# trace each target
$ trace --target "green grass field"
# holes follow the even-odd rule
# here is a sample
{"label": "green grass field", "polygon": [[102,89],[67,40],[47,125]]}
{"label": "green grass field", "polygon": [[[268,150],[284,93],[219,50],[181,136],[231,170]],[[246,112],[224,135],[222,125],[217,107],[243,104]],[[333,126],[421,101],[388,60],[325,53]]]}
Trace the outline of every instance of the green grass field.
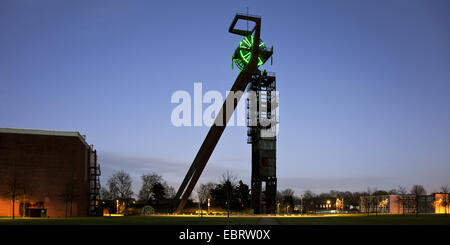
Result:
{"label": "green grass field", "polygon": [[320,216],[306,216],[300,217],[286,216],[265,218],[267,217],[249,216],[242,217],[236,216],[232,216],[228,221],[226,217],[207,217],[201,218],[197,216],[176,216],[118,217],[86,217],[62,219],[44,218],[17,218],[13,220],[7,217],[0,218],[0,225],[248,225],[269,224],[292,225],[450,225],[450,215],[420,215],[417,217],[413,215],[401,216],[403,215],[373,215],[369,216],[363,215],[324,215]]}

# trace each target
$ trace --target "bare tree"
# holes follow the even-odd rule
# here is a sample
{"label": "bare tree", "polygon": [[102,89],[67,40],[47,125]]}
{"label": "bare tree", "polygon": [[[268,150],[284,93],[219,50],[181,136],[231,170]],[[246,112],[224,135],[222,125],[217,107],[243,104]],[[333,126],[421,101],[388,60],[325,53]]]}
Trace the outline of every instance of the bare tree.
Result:
{"label": "bare tree", "polygon": [[12,216],[11,214],[12,219],[15,219],[15,214],[16,210],[15,207],[18,200],[22,209],[19,209],[19,213],[25,217],[26,206],[27,208],[26,203],[29,202],[30,197],[38,186],[37,184],[31,185],[27,178],[28,176],[21,172],[17,172],[13,167],[12,173],[7,176],[3,181],[0,181],[4,183],[7,188],[5,193],[0,193],[0,195],[4,196],[10,199],[12,203]]}
{"label": "bare tree", "polygon": [[237,178],[235,174],[228,170],[222,175],[222,180],[221,182],[225,189],[227,202],[227,217],[229,220],[230,210],[230,205],[232,194],[232,192],[236,185],[236,180]]}
{"label": "bare tree", "polygon": [[378,211],[379,201],[378,190],[376,186],[372,191],[371,204],[373,208],[372,207],[372,211],[374,207],[375,210],[376,217],[378,215]]}
{"label": "bare tree", "polygon": [[63,190],[60,194],[60,198],[65,204],[65,218],[69,217],[68,216],[68,208],[70,217],[72,217],[72,212],[73,202],[76,197],[74,196],[76,195],[75,190],[75,186],[73,182],[73,181],[66,183]]}
{"label": "bare tree", "polygon": [[394,188],[394,189],[389,190],[388,193],[390,195],[398,195],[398,190]]}
{"label": "bare tree", "polygon": [[22,210],[22,215],[25,216],[26,209],[26,205],[25,204],[30,201],[30,197],[34,194],[39,185],[40,184],[36,183],[30,184],[32,183],[29,179],[27,175],[23,175],[25,176],[21,179],[22,184],[21,185],[21,192],[19,196],[19,200],[22,204],[23,209]]}
{"label": "bare tree", "polygon": [[138,195],[138,199],[145,202],[149,203],[152,199],[154,196],[153,192],[153,188],[156,183],[160,183],[162,182],[162,178],[161,176],[156,174],[157,173],[151,173],[149,174],[143,174],[141,177],[143,183]]}
{"label": "bare tree", "polygon": [[166,198],[169,199],[173,199],[175,197],[176,193],[176,191],[174,187],[169,185],[166,182],[165,186],[166,194]]}
{"label": "bare tree", "polygon": [[364,193],[364,198],[365,200],[363,204],[367,213],[368,217],[370,215],[372,204],[371,196],[372,192],[372,190],[369,186],[367,189],[367,192]]}
{"label": "bare tree", "polygon": [[109,200],[114,199],[111,194],[106,188],[102,187],[100,191],[100,199],[103,200]]}
{"label": "bare tree", "polygon": [[445,214],[448,214],[448,208],[450,204],[449,195],[449,193],[450,189],[448,185],[442,185],[440,189],[441,189],[442,195],[442,201],[440,205],[442,205],[444,208]]}
{"label": "bare tree", "polygon": [[399,194],[398,199],[399,204],[402,208],[402,214],[405,215],[405,211],[407,203],[407,201],[408,201],[406,196],[407,192],[406,187],[400,186],[399,186],[397,190],[398,196]]}
{"label": "bare tree", "polygon": [[132,182],[131,178],[129,174],[122,170],[117,172],[116,172],[108,179],[107,184],[109,188],[109,191],[113,198],[118,200],[122,202],[127,206],[129,201],[131,200],[133,194],[132,187]]}
{"label": "bare tree", "polygon": [[399,193],[397,194],[402,194],[403,195],[407,194],[407,190],[406,187],[402,186],[398,186],[397,192]]}
{"label": "bare tree", "polygon": [[100,198],[102,201],[102,206],[105,207],[105,205],[108,209],[109,216],[111,216],[112,211],[113,207],[113,201],[114,197],[111,194],[106,188],[102,187],[100,190]]}
{"label": "bare tree", "polygon": [[304,192],[303,197],[302,204],[305,208],[305,210],[309,210],[312,212],[316,213],[316,209],[315,196],[316,196],[312,191],[308,190]]}
{"label": "bare tree", "polygon": [[293,206],[294,202],[294,192],[293,190],[288,188],[280,192],[281,200],[286,209],[286,213],[289,213],[290,208]]}
{"label": "bare tree", "polygon": [[414,205],[416,216],[418,216],[420,208],[420,197],[427,194],[425,188],[421,185],[414,185],[411,190],[410,192],[412,195],[414,199],[415,207]]}
{"label": "bare tree", "polygon": [[200,210],[201,214],[201,217],[203,217],[203,204],[208,200],[206,199],[211,198],[211,190],[214,189],[215,185],[216,184],[210,183],[206,183],[208,184],[201,184],[197,190],[197,194],[199,201]]}
{"label": "bare tree", "polygon": [[16,200],[22,193],[23,180],[19,177],[17,172],[15,170],[12,175],[8,176],[6,179],[7,188],[6,196],[10,196],[9,197],[12,202],[12,219],[15,219],[15,204]]}

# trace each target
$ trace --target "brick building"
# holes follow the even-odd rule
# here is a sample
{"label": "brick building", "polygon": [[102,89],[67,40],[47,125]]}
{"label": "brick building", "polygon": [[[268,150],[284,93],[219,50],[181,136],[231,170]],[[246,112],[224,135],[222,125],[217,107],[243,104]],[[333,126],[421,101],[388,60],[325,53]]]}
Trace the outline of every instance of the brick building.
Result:
{"label": "brick building", "polygon": [[84,137],[77,132],[0,128],[0,216],[11,216],[13,211],[15,216],[22,216],[40,217],[44,216],[55,217],[97,215],[98,211],[99,187],[100,189],[99,179],[100,171],[94,146],[88,145]]}

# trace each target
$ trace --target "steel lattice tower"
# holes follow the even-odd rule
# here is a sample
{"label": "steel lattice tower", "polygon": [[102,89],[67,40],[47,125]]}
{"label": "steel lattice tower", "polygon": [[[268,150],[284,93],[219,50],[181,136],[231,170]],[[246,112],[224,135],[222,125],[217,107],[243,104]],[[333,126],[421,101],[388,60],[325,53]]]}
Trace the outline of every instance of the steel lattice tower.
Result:
{"label": "steel lattice tower", "polygon": [[[252,168],[251,181],[252,207],[255,214],[266,213],[276,213],[276,207],[277,182],[276,173],[276,124],[278,123],[276,114],[277,108],[276,79],[274,73],[261,72],[257,70],[252,77],[247,89],[248,98],[247,101],[247,122],[248,128],[247,132],[248,138],[247,143],[252,144]],[[263,191],[263,182],[265,182],[265,191]]]}

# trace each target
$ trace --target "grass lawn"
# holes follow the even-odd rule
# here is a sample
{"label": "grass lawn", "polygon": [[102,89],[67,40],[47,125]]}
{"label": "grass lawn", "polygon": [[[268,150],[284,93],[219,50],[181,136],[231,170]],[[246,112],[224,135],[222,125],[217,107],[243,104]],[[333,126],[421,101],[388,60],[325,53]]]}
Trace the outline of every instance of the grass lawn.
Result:
{"label": "grass lawn", "polygon": [[261,219],[269,219],[271,222],[261,222],[264,223],[286,225],[450,225],[450,215],[432,215],[428,214],[417,217],[413,215],[408,215],[404,216],[400,215],[373,215],[369,216],[363,215],[329,215],[305,216],[301,217],[295,216],[288,216],[265,218],[256,216],[232,217],[228,221],[226,217],[205,217],[201,219],[197,216],[176,216],[118,217],[81,217],[64,219],[44,218],[17,218],[14,220],[5,217],[0,219],[0,225],[256,225],[260,223]]}
{"label": "grass lawn", "polygon": [[65,219],[63,218],[16,218],[14,221],[10,218],[0,218],[0,225],[257,225],[260,219],[259,217],[233,217],[228,221],[226,217],[207,217],[201,218],[197,216],[145,216],[134,216],[122,217],[78,217]]}
{"label": "grass lawn", "polygon": [[293,217],[295,218],[287,217],[281,217],[275,219],[281,225],[450,225],[450,216],[428,214],[416,216],[412,215],[379,215],[372,214],[369,216],[361,214],[362,215],[353,215],[317,216]]}

